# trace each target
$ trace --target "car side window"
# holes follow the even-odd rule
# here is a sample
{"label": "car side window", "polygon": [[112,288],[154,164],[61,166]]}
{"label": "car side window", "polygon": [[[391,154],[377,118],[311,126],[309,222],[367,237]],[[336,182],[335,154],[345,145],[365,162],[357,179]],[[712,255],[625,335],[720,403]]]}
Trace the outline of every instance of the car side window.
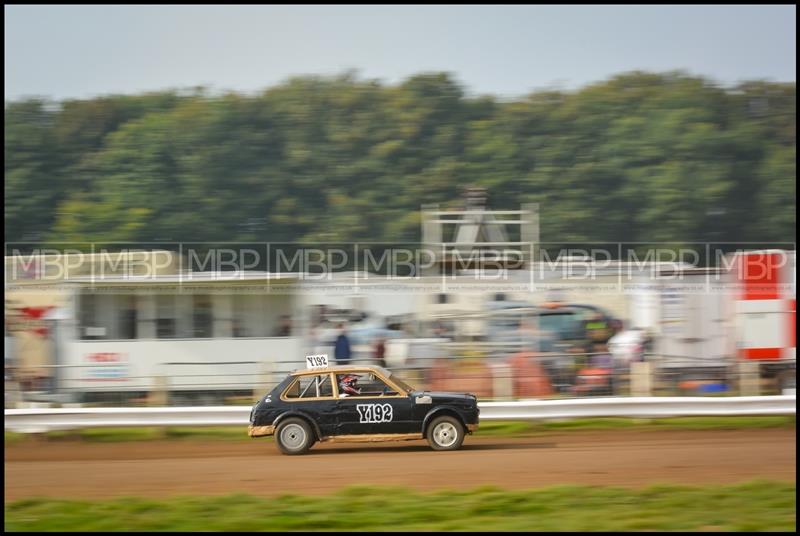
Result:
{"label": "car side window", "polygon": [[396,390],[380,378],[370,373],[352,373],[348,374],[337,374],[337,381],[340,398],[347,397],[365,397],[388,396],[394,396],[398,394]]}
{"label": "car side window", "polygon": [[296,378],[285,392],[284,397],[290,399],[294,399],[299,398],[300,392],[300,378]]}
{"label": "car side window", "polygon": [[333,391],[329,374],[314,375],[299,376],[286,392],[284,396],[288,399],[309,399],[329,397],[333,397]]}

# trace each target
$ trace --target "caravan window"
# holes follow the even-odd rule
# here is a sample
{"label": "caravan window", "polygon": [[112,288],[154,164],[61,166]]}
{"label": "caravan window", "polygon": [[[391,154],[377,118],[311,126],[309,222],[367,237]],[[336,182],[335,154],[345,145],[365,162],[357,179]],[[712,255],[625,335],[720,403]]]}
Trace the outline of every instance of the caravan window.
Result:
{"label": "caravan window", "polygon": [[157,314],[156,323],[156,336],[160,339],[176,338],[176,296],[172,295],[156,295],[156,310]]}
{"label": "caravan window", "polygon": [[131,295],[129,296],[119,296],[118,299],[119,308],[118,312],[119,316],[119,339],[137,339],[137,333],[138,305],[136,296]]}
{"label": "caravan window", "polygon": [[192,309],[193,323],[193,336],[196,338],[211,338],[213,335],[213,309],[211,296],[203,295],[195,295],[192,302],[193,310]]}

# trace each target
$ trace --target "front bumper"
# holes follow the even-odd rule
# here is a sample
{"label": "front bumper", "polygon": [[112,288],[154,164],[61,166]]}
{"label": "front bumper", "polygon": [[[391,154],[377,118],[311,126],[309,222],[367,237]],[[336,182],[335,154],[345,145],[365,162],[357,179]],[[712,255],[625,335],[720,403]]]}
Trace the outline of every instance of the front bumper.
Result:
{"label": "front bumper", "polygon": [[253,437],[267,436],[274,435],[275,430],[275,426],[258,426],[248,425],[248,436]]}

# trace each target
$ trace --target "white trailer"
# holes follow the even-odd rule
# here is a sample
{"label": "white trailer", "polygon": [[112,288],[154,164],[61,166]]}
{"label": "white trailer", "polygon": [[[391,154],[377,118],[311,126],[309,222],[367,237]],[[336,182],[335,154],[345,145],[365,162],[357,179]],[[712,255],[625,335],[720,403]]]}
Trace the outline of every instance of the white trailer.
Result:
{"label": "white trailer", "polygon": [[[164,391],[185,396],[215,393],[219,396],[251,393],[271,375],[303,367],[305,351],[303,318],[293,285],[297,280],[295,273],[278,277],[273,274],[256,272],[243,274],[207,273],[161,275],[144,278],[108,277],[99,282],[84,277],[61,281],[49,304],[43,302],[43,289],[34,284],[14,289],[15,303],[24,310],[28,299],[37,299],[37,310],[47,310],[33,327],[37,334],[19,333],[30,338],[38,334],[41,343],[32,348],[31,360],[20,354],[16,364],[21,373],[30,368],[47,377],[36,390],[46,390],[57,399],[100,400],[140,397],[153,391]],[[287,317],[293,321],[291,333],[280,333],[281,324]]]}

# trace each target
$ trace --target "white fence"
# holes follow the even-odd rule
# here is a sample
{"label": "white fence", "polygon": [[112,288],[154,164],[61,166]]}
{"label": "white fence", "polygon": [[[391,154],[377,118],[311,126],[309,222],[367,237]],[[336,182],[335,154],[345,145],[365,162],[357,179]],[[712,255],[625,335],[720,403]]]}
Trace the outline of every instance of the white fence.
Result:
{"label": "white fence", "polygon": [[[732,415],[796,415],[796,399],[795,395],[734,397],[645,397],[548,400],[526,400],[514,402],[480,402],[480,420],[518,420],[563,419],[597,417],[628,417],[655,418],[677,416]],[[220,406],[216,407],[87,408],[5,409],[5,429],[16,432],[31,433],[83,428],[149,426],[247,426],[251,406]]]}

